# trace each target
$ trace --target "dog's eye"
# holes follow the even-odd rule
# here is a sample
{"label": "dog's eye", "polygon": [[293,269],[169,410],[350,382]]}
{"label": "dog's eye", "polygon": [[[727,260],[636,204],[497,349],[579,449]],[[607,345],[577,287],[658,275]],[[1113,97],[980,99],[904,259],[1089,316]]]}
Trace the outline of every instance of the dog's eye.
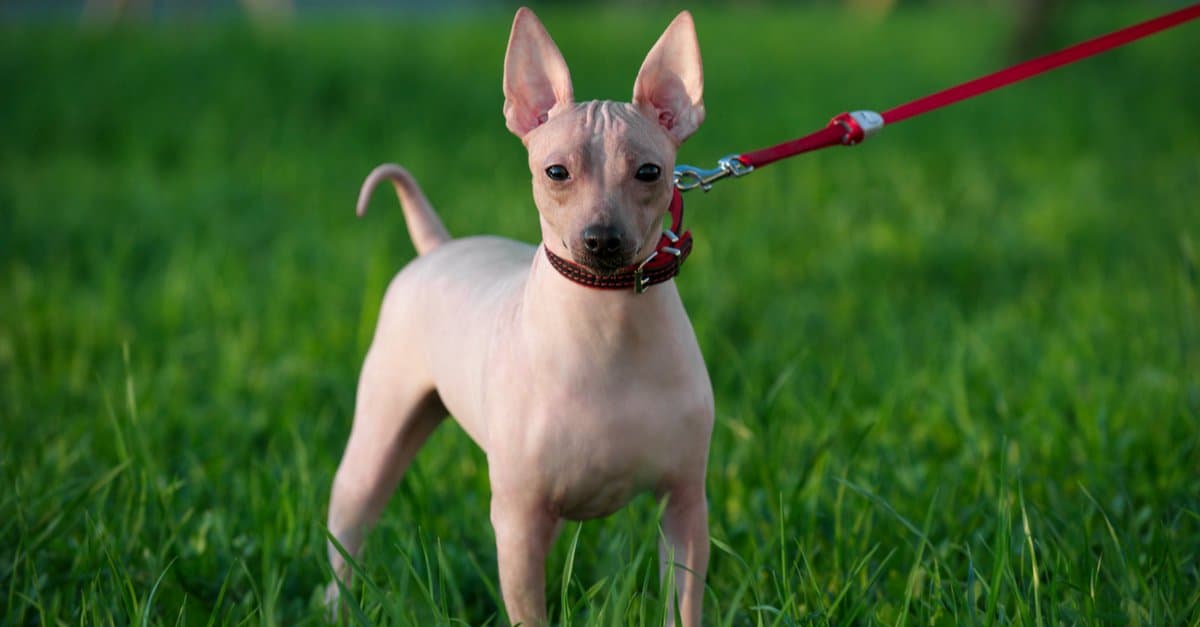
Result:
{"label": "dog's eye", "polygon": [[557,181],[565,181],[571,176],[564,166],[558,164],[547,167],[545,171],[547,176],[551,179]]}
{"label": "dog's eye", "polygon": [[638,180],[646,182],[652,182],[658,180],[661,174],[661,168],[654,164],[647,163],[640,166],[635,175]]}

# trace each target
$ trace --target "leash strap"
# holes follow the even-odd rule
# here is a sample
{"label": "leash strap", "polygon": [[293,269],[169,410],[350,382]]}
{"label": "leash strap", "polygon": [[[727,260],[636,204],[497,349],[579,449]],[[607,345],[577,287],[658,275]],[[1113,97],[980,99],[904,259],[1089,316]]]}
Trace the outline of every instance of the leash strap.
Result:
{"label": "leash strap", "polygon": [[597,289],[633,289],[638,293],[644,292],[647,287],[670,280],[678,274],[680,267],[691,251],[693,244],[690,230],[677,234],[682,227],[683,213],[683,200],[680,189],[672,189],[672,198],[668,210],[671,220],[671,227],[664,230],[654,250],[640,263],[624,267],[609,275],[599,275],[584,266],[558,256],[543,246],[546,256],[550,263],[561,275],[578,284]]}
{"label": "leash strap", "polygon": [[857,111],[838,115],[825,127],[801,138],[747,153],[731,155],[721,159],[717,169],[705,170],[689,166],[676,168],[675,180],[678,188],[685,191],[699,187],[707,191],[715,181],[730,176],[737,177],[779,160],[834,145],[855,145],[876,132],[886,124],[893,124],[991,91],[1138,40],[1200,17],[1200,2],[1175,11],[1013,66],[912,101],[888,110],[881,114],[870,111]]}
{"label": "leash strap", "polygon": [[893,108],[881,114],[886,124],[892,124],[1014,83],[1132,42],[1200,17],[1200,3],[1173,12],[1069,47],[1019,64],[1014,66]]}

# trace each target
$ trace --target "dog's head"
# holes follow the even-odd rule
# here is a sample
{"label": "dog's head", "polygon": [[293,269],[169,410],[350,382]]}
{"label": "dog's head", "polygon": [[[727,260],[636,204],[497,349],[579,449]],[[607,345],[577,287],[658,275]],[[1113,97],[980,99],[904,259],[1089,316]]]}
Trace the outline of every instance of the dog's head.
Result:
{"label": "dog's head", "polygon": [[607,274],[647,256],[658,241],[661,219],[672,196],[672,174],[678,146],[698,128],[704,118],[702,65],[692,17],[684,11],[675,18],[649,52],[635,80],[632,102],[594,101],[575,104],[568,68],[556,45],[533,12],[524,7],[516,13],[506,54],[503,85],[507,126],[528,149],[528,161],[533,177],[533,195],[540,215],[544,245],[560,257],[569,258],[599,274]]}

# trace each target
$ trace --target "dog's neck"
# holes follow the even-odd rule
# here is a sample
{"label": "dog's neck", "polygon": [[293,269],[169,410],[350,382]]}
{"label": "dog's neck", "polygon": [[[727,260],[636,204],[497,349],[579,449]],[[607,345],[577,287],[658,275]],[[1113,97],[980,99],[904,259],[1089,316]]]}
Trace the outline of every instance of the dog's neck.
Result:
{"label": "dog's neck", "polygon": [[657,333],[675,320],[682,309],[682,304],[673,280],[649,287],[640,295],[632,289],[624,290],[595,289],[574,283],[552,267],[540,248],[535,254],[523,295],[519,316],[527,346],[538,356],[554,362],[564,343],[585,347],[578,355],[587,355],[595,359],[623,360],[646,349],[652,350]]}

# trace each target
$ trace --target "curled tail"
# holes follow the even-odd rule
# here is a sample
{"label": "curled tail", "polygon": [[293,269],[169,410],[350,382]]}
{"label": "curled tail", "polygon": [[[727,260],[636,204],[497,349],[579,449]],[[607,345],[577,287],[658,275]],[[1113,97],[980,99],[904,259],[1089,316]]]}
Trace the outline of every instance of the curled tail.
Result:
{"label": "curled tail", "polygon": [[451,238],[437,214],[413,177],[401,166],[394,164],[382,164],[373,169],[362,185],[358,199],[356,212],[359,217],[364,215],[374,188],[382,181],[386,179],[392,182],[401,204],[408,230],[419,255],[427,253]]}

